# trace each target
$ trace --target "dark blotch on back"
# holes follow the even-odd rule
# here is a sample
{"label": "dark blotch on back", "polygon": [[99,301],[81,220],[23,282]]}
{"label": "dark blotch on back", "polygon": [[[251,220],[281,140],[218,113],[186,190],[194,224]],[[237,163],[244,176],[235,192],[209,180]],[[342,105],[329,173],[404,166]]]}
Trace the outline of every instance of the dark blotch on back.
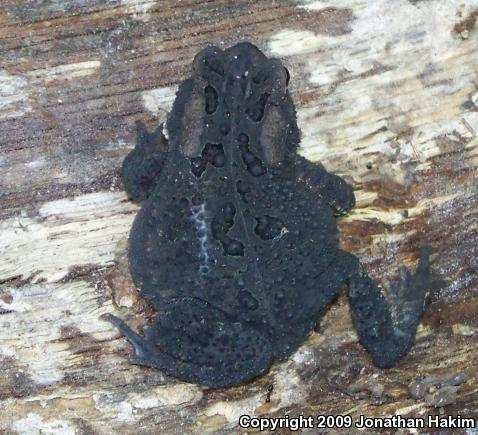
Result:
{"label": "dark blotch on back", "polygon": [[190,159],[191,165],[191,170],[194,175],[199,178],[203,173],[206,169],[207,165],[210,164],[217,168],[224,167],[225,163],[225,157],[224,150],[222,144],[207,143],[203,149],[201,156]]}
{"label": "dark blotch on back", "polygon": [[244,163],[249,173],[254,176],[258,176],[262,175],[266,173],[266,169],[261,159],[251,152],[249,148],[249,138],[245,133],[240,133],[238,137],[239,148],[241,152],[241,156]]}
{"label": "dark blotch on back", "polygon": [[234,224],[234,220],[236,213],[236,208],[232,202],[226,202],[213,219],[211,225],[211,231],[214,239],[218,240],[222,246],[224,255],[237,256],[243,256],[245,248],[244,244],[238,240],[233,239],[227,234]]}

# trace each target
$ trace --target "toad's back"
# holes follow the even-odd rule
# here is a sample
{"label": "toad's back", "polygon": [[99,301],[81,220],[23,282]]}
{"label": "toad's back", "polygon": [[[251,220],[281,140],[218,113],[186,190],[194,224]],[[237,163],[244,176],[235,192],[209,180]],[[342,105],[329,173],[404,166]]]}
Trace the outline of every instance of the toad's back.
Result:
{"label": "toad's back", "polygon": [[290,355],[316,326],[329,303],[347,286],[353,320],[361,341],[379,367],[390,367],[410,349],[432,284],[426,247],[421,250],[419,264],[414,275],[402,268],[400,281],[383,292],[364,271],[354,256],[338,249],[334,215],[346,212],[354,206],[354,193],[343,179],[300,157],[296,152],[299,136],[292,102],[287,91],[288,73],[277,59],[268,59],[252,44],[239,44],[225,51],[213,47],[201,51],[194,60],[192,76],[181,85],[168,122],[169,151],[160,148],[167,142],[158,129],[150,135],[140,124],[138,144],[123,162],[123,177],[127,191],[133,199],[146,201],[137,216],[130,234],[129,258],[132,275],[141,292],[157,311],[155,321],[142,336],[135,333],[122,321],[111,314],[107,317],[135,347],[134,363],[157,368],[180,379],[217,387],[236,385],[251,379],[267,370],[273,362]]}
{"label": "toad's back", "polygon": [[287,90],[288,73],[279,61],[267,58],[251,44],[240,44],[224,52],[214,49],[204,51],[194,60],[192,77],[181,85],[168,124],[171,149],[156,190],[150,197],[137,216],[130,237],[130,263],[133,276],[142,293],[156,309],[166,300],[182,296],[193,296],[209,302],[233,316],[253,321],[265,316],[273,323],[278,314],[281,319],[300,316],[300,309],[312,288],[317,299],[317,283],[336,253],[337,245],[336,225],[332,212],[298,175],[296,168],[296,150],[299,137],[293,104]]}

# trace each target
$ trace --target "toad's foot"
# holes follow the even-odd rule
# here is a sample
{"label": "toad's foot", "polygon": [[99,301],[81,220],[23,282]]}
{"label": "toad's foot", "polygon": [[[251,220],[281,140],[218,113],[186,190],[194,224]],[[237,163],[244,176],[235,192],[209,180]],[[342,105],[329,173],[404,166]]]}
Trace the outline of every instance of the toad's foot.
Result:
{"label": "toad's foot", "polygon": [[361,342],[370,353],[375,364],[380,367],[387,368],[395,364],[402,356],[406,354],[414,343],[417,326],[429,298],[429,294],[433,284],[430,273],[428,248],[422,247],[420,253],[419,265],[413,275],[404,265],[400,269],[400,278],[397,284],[388,285],[385,296],[360,265],[349,279],[349,296],[353,320]]}
{"label": "toad's foot", "polygon": [[124,336],[134,346],[136,356],[131,359],[131,363],[160,369],[169,375],[183,380],[213,387],[227,387],[247,382],[267,370],[272,362],[272,345],[265,333],[249,325],[231,320],[226,314],[206,302],[193,298],[179,298],[164,304],[163,310],[159,311],[153,325],[145,331],[144,337],[137,334],[121,320],[109,313],[102,317],[115,325]]}
{"label": "toad's foot", "polygon": [[420,252],[420,258],[418,266],[413,276],[405,265],[401,265],[399,269],[400,274],[398,282],[393,283],[387,282],[385,287],[387,299],[390,305],[390,314],[396,329],[397,333],[405,336],[409,325],[415,321],[418,321],[428,301],[432,284],[429,266],[429,256],[427,247],[423,247]]}
{"label": "toad's foot", "polygon": [[102,316],[103,319],[108,321],[113,324],[126,339],[133,345],[135,352],[136,356],[129,359],[130,364],[144,365],[148,365],[144,363],[149,360],[153,352],[148,343],[143,337],[136,333],[123,321],[117,317],[109,313],[107,313]]}

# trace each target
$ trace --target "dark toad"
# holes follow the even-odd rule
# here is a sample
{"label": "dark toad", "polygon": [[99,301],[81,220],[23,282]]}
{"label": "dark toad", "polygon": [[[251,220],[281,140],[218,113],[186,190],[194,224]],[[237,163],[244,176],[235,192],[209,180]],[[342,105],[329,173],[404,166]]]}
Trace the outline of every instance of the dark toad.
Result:
{"label": "dark toad", "polygon": [[134,222],[129,239],[129,258],[131,274],[141,294],[157,312],[154,324],[141,336],[135,333],[122,321],[110,314],[108,318],[134,346],[136,355],[130,362],[159,369],[180,379],[215,387],[238,385],[263,373],[275,362],[288,356],[302,344],[343,287],[347,286],[353,320],[361,341],[378,367],[390,367],[411,348],[431,284],[427,250],[422,248],[417,271],[412,275],[402,266],[399,283],[388,288],[387,299],[361,267],[357,258],[339,249],[335,216],[350,211],[355,201],[351,187],[341,178],[297,155],[299,136],[294,105],[287,89],[289,73],[278,59],[268,59],[254,44],[242,43],[223,51],[215,47],[206,48],[195,57],[191,77],[181,84],[167,123],[168,144],[159,129],[150,135],[140,123],[138,145],[126,158],[122,169],[125,186],[132,199],[144,202]]}

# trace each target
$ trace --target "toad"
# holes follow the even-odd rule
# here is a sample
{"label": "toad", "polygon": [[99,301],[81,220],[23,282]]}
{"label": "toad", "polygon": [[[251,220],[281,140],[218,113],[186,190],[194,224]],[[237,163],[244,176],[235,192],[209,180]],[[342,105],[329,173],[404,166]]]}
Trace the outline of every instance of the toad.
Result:
{"label": "toad", "polygon": [[134,221],[129,238],[129,261],[131,274],[140,293],[157,312],[154,323],[140,335],[132,331],[123,321],[112,315],[107,317],[134,346],[135,354],[130,363],[156,368],[175,378],[214,387],[226,387],[241,384],[266,372],[273,363],[289,356],[304,342],[343,287],[347,287],[353,321],[361,342],[377,366],[387,368],[395,364],[413,345],[417,326],[425,307],[431,285],[428,249],[422,246],[418,265],[414,274],[402,265],[398,282],[388,287],[387,298],[364,270],[355,256],[339,248],[336,217],[351,210],[355,203],[352,188],[342,179],[297,154],[300,137],[294,105],[288,90],[289,74],[279,59],[267,57],[251,43],[240,43],[223,51],[216,47],[205,48],[194,58],[191,76],[181,84],[167,122],[167,140],[159,128],[151,134],[140,123],[137,146],[123,162],[123,177],[128,195],[143,205]]}

